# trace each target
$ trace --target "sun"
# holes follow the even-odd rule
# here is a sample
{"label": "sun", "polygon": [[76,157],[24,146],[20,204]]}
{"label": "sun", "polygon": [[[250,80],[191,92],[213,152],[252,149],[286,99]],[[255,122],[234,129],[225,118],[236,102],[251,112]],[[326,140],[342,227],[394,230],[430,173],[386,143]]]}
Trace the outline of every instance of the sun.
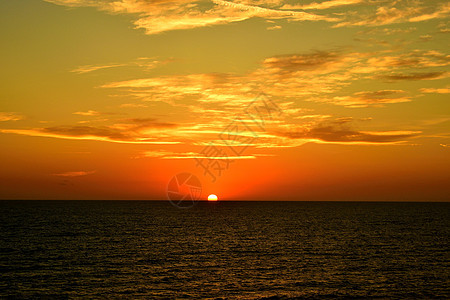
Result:
{"label": "sun", "polygon": [[210,194],[208,197],[208,201],[217,201],[218,199],[218,197],[214,194]]}

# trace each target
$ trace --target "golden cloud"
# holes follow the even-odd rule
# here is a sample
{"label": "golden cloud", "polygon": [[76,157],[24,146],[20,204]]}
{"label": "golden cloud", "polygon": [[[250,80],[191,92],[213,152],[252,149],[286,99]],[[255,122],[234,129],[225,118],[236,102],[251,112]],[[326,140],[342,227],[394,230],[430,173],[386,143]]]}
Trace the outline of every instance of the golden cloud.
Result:
{"label": "golden cloud", "polygon": [[450,12],[450,4],[446,3],[439,5],[432,1],[423,1],[425,2],[400,0],[398,1],[387,1],[386,5],[380,7],[377,1],[371,3],[367,2],[367,6],[374,8],[368,12],[362,13],[352,11],[346,12],[347,19],[334,25],[333,27],[356,26],[378,26],[399,23],[411,23],[424,21],[434,19],[446,18]]}
{"label": "golden cloud", "polygon": [[309,4],[301,5],[296,5],[286,4],[281,7],[283,9],[293,9],[310,10],[314,10],[327,9],[342,6],[352,5],[362,3],[365,1],[363,0],[329,0],[331,1],[327,1],[321,2],[320,3],[314,2]]}
{"label": "golden cloud", "polygon": [[275,19],[286,19],[292,21],[338,21],[333,17],[328,17],[310,13],[269,8],[250,4],[220,0],[212,0],[212,8],[211,2],[201,1],[169,0],[151,1],[137,0],[131,1],[125,0],[117,1],[97,0],[99,1],[79,0],[45,0],[55,4],[73,7],[90,6],[112,13],[125,13],[139,16],[134,22],[137,28],[143,28],[147,34],[156,34],[173,30],[191,29],[196,28],[242,21],[256,17],[264,18],[268,20]]}
{"label": "golden cloud", "polygon": [[325,98],[321,99],[311,99],[314,101],[322,102],[326,102],[338,105],[354,108],[368,107],[371,106],[377,107],[381,107],[385,104],[409,102],[412,101],[410,97],[405,95],[406,93],[401,90],[381,90],[376,92],[369,91],[357,92],[350,96],[336,96],[330,99]]}
{"label": "golden cloud", "polygon": [[109,126],[59,126],[43,128],[27,129],[2,129],[0,132],[7,133],[11,133],[31,136],[48,137],[65,139],[103,141],[117,143],[142,144],[176,144],[180,142],[167,140],[165,133],[158,134],[154,129],[171,128],[178,126],[172,123],[165,123],[157,122],[152,119],[134,119],[127,123],[120,123]]}
{"label": "golden cloud", "polygon": [[448,73],[444,71],[437,71],[435,72],[427,72],[403,73],[391,74],[385,75],[381,75],[380,78],[389,80],[393,81],[408,80],[416,81],[417,80],[431,80],[444,78],[448,76]]}
{"label": "golden cloud", "polygon": [[97,171],[71,171],[73,172],[68,172],[52,174],[52,175],[62,177],[77,177],[89,175],[93,174]]}
{"label": "golden cloud", "polygon": [[308,126],[294,127],[295,130],[281,131],[275,132],[274,134],[291,139],[309,139],[318,140],[318,142],[327,143],[352,144],[392,144],[404,142],[408,138],[414,137],[421,133],[420,131],[361,131],[353,129],[351,125],[353,118],[342,118],[323,122],[319,122]]}
{"label": "golden cloud", "polygon": [[430,93],[445,94],[449,94],[450,92],[450,87],[447,87],[443,88],[423,88],[419,90],[423,93]]}
{"label": "golden cloud", "polygon": [[16,112],[0,112],[0,122],[11,121],[16,121],[21,120],[25,118],[23,115],[15,113]]}

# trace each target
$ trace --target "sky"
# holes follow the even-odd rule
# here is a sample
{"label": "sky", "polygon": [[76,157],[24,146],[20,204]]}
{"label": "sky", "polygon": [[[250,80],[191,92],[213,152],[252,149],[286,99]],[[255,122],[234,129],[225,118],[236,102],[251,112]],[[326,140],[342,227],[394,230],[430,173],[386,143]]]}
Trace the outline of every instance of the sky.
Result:
{"label": "sky", "polygon": [[223,200],[382,201],[450,201],[450,77],[449,64],[450,2],[429,0],[300,0],[212,1],[166,0],[7,0],[0,2],[0,66],[0,199],[108,199],[143,200],[166,199],[168,183],[176,174],[189,173],[197,176],[202,186],[202,199],[213,193]]}

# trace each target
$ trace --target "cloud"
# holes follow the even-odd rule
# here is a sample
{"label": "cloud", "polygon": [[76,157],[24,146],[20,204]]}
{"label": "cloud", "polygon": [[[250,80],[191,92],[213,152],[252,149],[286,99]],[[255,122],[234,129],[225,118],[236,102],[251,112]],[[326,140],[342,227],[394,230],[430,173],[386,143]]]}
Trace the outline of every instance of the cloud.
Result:
{"label": "cloud", "polygon": [[449,94],[450,92],[450,87],[446,87],[444,88],[422,88],[419,90],[423,93],[432,93],[445,94]]}
{"label": "cloud", "polygon": [[443,18],[448,16],[450,12],[450,3],[447,3],[443,4],[436,10],[434,12],[413,17],[408,20],[411,22],[418,22],[430,20],[432,19]]}
{"label": "cloud", "polygon": [[367,62],[370,65],[382,69],[388,69],[393,67],[400,68],[412,68],[441,67],[450,65],[450,55],[444,54],[438,51],[432,50],[428,51],[418,50],[414,50],[407,53],[395,56],[393,55],[384,55],[380,57],[373,57],[368,59]]}
{"label": "cloud", "polygon": [[222,120],[216,119],[211,120],[207,123],[203,123],[199,118],[195,123],[178,124],[169,122],[161,122],[155,119],[149,118],[133,118],[118,120],[114,124],[106,126],[93,126],[79,125],[57,126],[43,128],[23,129],[0,129],[0,132],[25,135],[29,136],[46,137],[75,140],[87,140],[128,144],[150,144],[161,145],[165,144],[170,145],[174,144],[187,143],[198,140],[207,140],[214,136],[215,137],[225,129],[227,117]]}
{"label": "cloud", "polygon": [[79,7],[86,6],[95,7],[100,10],[112,13],[120,13],[131,14],[137,18],[134,22],[137,28],[143,28],[148,35],[157,34],[168,31],[190,29],[243,21],[251,18],[260,17],[268,20],[277,19],[286,19],[292,21],[316,21],[320,20],[331,21],[335,21],[337,18],[322,16],[305,12],[289,11],[247,4],[221,0],[212,0],[212,2],[200,1],[172,0],[161,0],[155,1],[133,0],[110,1],[104,0],[93,1],[83,0],[46,0],[47,2],[72,7]]}
{"label": "cloud", "polygon": [[[331,0],[306,4],[287,4],[280,0],[264,0],[254,1],[242,0],[236,1],[214,0],[209,1],[201,0],[194,1],[186,0],[160,0],[156,1],[136,0],[44,0],[55,4],[71,7],[94,7],[102,11],[115,14],[130,14],[134,19],[135,28],[142,29],[149,35],[162,33],[167,31],[192,29],[227,24],[244,21],[253,18],[263,18],[268,21],[283,19],[289,21],[323,21],[335,23],[333,27],[356,26],[378,26],[399,23],[413,23],[446,18],[450,12],[450,4],[444,3],[438,5],[433,1],[421,1],[399,0],[394,1],[380,0]],[[334,12],[328,9],[338,8],[357,6],[357,10],[350,10]],[[96,66],[87,66],[80,72],[95,70]],[[321,16],[310,11],[328,11]],[[275,26],[268,28],[276,29],[279,27]]]}
{"label": "cloud", "polygon": [[75,114],[85,116],[96,116],[101,114],[97,111],[89,110],[85,112],[76,112],[72,113]]}
{"label": "cloud", "polygon": [[275,30],[283,28],[281,27],[283,26],[276,25],[274,26],[267,27],[267,30]]}
{"label": "cloud", "polygon": [[326,119],[332,117],[331,115],[324,115],[317,114],[313,115],[303,115],[294,117],[294,119]]}
{"label": "cloud", "polygon": [[417,31],[417,29],[418,28],[410,26],[412,27],[404,28],[368,28],[357,32],[356,35],[360,35],[379,34],[388,35],[401,34],[405,34]]}
{"label": "cloud", "polygon": [[329,0],[331,1],[327,1],[321,2],[320,3],[314,2],[309,4],[301,5],[294,5],[286,4],[281,7],[283,9],[295,9],[310,10],[314,10],[327,9],[342,6],[352,5],[362,3],[365,1],[363,0]]}
{"label": "cloud", "polygon": [[[275,97],[283,97],[278,103],[286,113],[295,116],[301,109],[298,105],[300,100],[327,103],[353,108],[376,107],[396,103],[404,103],[412,101],[412,96],[401,90],[384,89],[377,91],[363,91],[350,94],[343,89],[354,82],[365,78],[369,80],[380,79],[395,81],[427,80],[443,78],[449,74],[436,68],[444,67],[450,65],[450,55],[434,50],[413,50],[403,53],[397,53],[391,49],[378,52],[354,52],[344,48],[331,50],[314,50],[308,52],[273,56],[263,59],[258,68],[245,74],[222,73],[170,75],[148,78],[142,78],[106,83],[101,87],[116,89],[128,96],[143,101],[165,102],[173,106],[183,107],[202,120],[222,119],[228,115],[241,112],[243,107],[249,104],[256,96],[255,91],[262,91]],[[376,29],[382,33],[382,29]]]}
{"label": "cloud", "polygon": [[125,103],[120,105],[121,108],[144,108],[148,107],[147,105],[140,103]]}
{"label": "cloud", "polygon": [[403,74],[399,74],[381,75],[380,78],[394,81],[407,80],[415,81],[418,80],[429,80],[445,78],[447,76],[447,72],[441,71],[437,71],[435,72],[422,72]]}
{"label": "cloud", "polygon": [[345,118],[341,119],[336,119],[332,121],[318,123],[310,127],[304,127],[299,130],[291,131],[278,132],[275,134],[292,139],[309,139],[318,140],[315,142],[347,144],[389,144],[402,142],[409,138],[414,137],[421,133],[420,131],[359,131],[351,128],[350,123],[353,120],[350,118]]}
{"label": "cloud", "polygon": [[282,109],[294,115],[299,108],[289,98],[302,99],[308,101],[325,102],[348,107],[359,107],[380,106],[391,103],[410,102],[411,98],[402,91],[394,90],[369,91],[343,95],[329,96],[340,91],[346,86],[368,74],[366,79],[414,80],[438,79],[447,75],[443,71],[411,72],[413,70],[446,66],[450,64],[450,56],[437,51],[414,50],[394,56],[391,51],[372,53],[346,52],[342,50],[317,50],[304,53],[281,55],[269,57],[262,60],[259,68],[245,74],[219,73],[178,75],[172,75],[149,78],[141,78],[103,84],[103,88],[119,89],[128,96],[134,97],[142,101],[162,101],[174,106],[183,106],[198,115],[220,117],[224,114],[236,113],[242,110],[242,106],[248,105],[256,96],[254,91],[262,91],[273,96],[286,98],[279,105],[291,104]]}
{"label": "cloud", "polygon": [[161,123],[150,120],[146,120],[146,121],[130,123],[115,124],[111,126],[100,126],[96,127],[92,126],[60,126],[32,129],[2,129],[0,132],[7,133],[11,133],[32,136],[47,137],[77,140],[86,140],[101,141],[117,143],[142,144],[178,144],[178,141],[172,141],[168,140],[164,133],[159,133],[151,129],[158,129],[175,127],[176,125],[169,123]]}
{"label": "cloud", "polygon": [[123,64],[112,64],[108,65],[96,65],[98,66],[91,65],[87,65],[81,66],[71,71],[72,72],[74,72],[80,74],[91,72],[98,70],[104,69],[117,67],[124,66]]}
{"label": "cloud", "polygon": [[12,112],[0,112],[0,122],[13,121],[23,120],[25,117],[22,115]]}
{"label": "cloud", "polygon": [[263,62],[263,66],[269,70],[266,72],[273,74],[282,74],[300,71],[307,71],[316,70],[320,69],[321,71],[325,70],[327,66],[337,63],[340,59],[340,55],[336,52],[330,51],[315,51],[311,53],[301,54],[285,55],[266,58]]}
{"label": "cloud", "polygon": [[[404,80],[437,79],[445,77],[447,75],[438,69],[434,73],[432,68],[444,67],[450,65],[450,55],[445,54],[434,50],[416,50],[418,49],[395,55],[392,50],[388,50],[378,53],[362,53],[356,54],[356,59],[349,67],[349,72],[357,74],[373,74],[373,78],[380,78],[394,80]],[[401,74],[406,72],[410,72],[407,74]]]}
{"label": "cloud", "polygon": [[430,35],[421,35],[420,38],[423,42],[424,40],[424,42],[433,40],[433,37]]}
{"label": "cloud", "polygon": [[368,9],[364,12],[348,11],[346,14],[346,20],[340,22],[332,27],[357,26],[378,26],[399,23],[413,23],[436,19],[444,18],[448,16],[450,12],[450,4],[445,3],[438,5],[433,1],[415,1],[399,0],[397,1],[384,1],[388,4],[380,6],[377,0],[372,3],[368,3]]}
{"label": "cloud", "polygon": [[194,152],[173,152],[161,150],[156,151],[147,151],[143,153],[140,157],[149,157],[163,159],[200,159],[223,160],[232,160],[239,159],[237,160],[248,159],[256,159],[257,156],[267,156],[261,153],[261,155],[257,154],[247,155],[234,155],[226,156],[228,155],[218,156],[206,156],[205,154]]}
{"label": "cloud", "polygon": [[362,107],[377,106],[379,107],[384,105],[382,104],[387,104],[409,102],[411,101],[411,97],[405,96],[405,92],[401,90],[381,90],[379,91],[367,91],[354,93],[352,96],[338,96],[334,97],[330,100],[325,101],[338,105],[340,105],[355,108]]}
{"label": "cloud", "polygon": [[[250,104],[260,91],[279,97],[288,97],[297,98],[326,93],[327,94],[334,92],[346,85],[350,84],[351,74],[346,70],[346,66],[356,59],[356,55],[344,55],[337,51],[311,51],[311,52],[268,57],[262,61],[260,67],[252,72],[242,74],[222,73],[171,75],[148,78],[142,78],[106,83],[101,88],[117,89],[129,97],[133,97],[143,101],[165,102],[173,106],[186,108],[193,114],[202,119],[222,119],[242,111],[242,108]],[[293,101],[287,99],[280,101],[283,111],[290,114],[295,114],[300,110]]]}
{"label": "cloud", "polygon": [[119,67],[140,67],[148,70],[156,68],[157,66],[166,64],[174,60],[172,59],[158,60],[154,58],[145,57],[141,57],[133,61],[125,63],[118,63],[103,65],[86,65],[78,67],[70,72],[81,74],[87,73],[91,72],[104,69],[109,69]]}
{"label": "cloud", "polygon": [[110,127],[112,128],[132,132],[139,132],[151,130],[158,130],[175,128],[179,127],[179,124],[167,122],[159,122],[155,119],[151,118],[132,118],[130,119],[124,119],[122,123],[118,123]]}
{"label": "cloud", "polygon": [[450,30],[448,22],[447,23],[445,22],[440,22],[442,23],[438,24],[437,29],[438,29],[438,33],[444,34],[446,33],[450,33]]}
{"label": "cloud", "polygon": [[165,102],[175,106],[183,106],[189,109],[197,109],[181,100],[188,98],[194,99],[207,105],[209,104],[220,103],[229,107],[238,107],[250,103],[254,96],[245,96],[251,89],[248,81],[246,82],[244,77],[229,74],[219,73],[212,73],[210,74],[201,74],[179,75],[165,76],[149,78],[144,78],[108,83],[100,87],[105,88],[112,88],[119,89],[129,96],[134,97],[142,101],[150,101]]}
{"label": "cloud", "polygon": [[68,172],[52,174],[52,175],[56,176],[65,177],[77,177],[84,176],[92,174],[93,174],[97,171],[75,171],[73,172]]}

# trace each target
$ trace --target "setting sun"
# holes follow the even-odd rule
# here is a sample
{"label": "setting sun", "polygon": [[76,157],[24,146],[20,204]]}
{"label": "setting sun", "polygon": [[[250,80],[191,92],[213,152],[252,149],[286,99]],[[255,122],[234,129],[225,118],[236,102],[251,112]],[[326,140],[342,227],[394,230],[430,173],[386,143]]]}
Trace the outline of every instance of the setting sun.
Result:
{"label": "setting sun", "polygon": [[208,197],[208,201],[217,201],[218,199],[218,197],[214,194],[210,194]]}

